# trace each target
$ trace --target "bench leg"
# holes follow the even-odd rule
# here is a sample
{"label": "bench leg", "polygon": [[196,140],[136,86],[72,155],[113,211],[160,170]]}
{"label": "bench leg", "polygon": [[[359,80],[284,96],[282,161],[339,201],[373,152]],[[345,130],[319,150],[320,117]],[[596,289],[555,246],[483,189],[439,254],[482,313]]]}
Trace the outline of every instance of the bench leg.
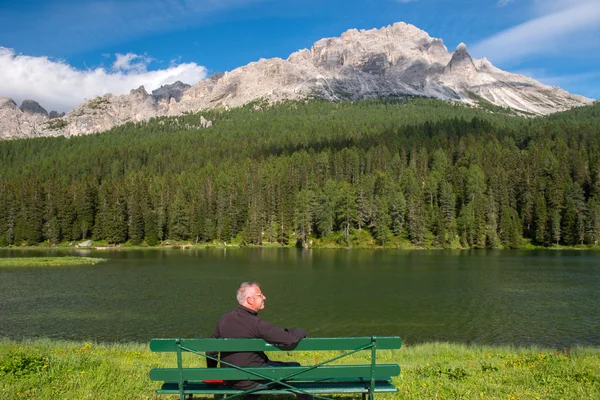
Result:
{"label": "bench leg", "polygon": [[362,400],[366,400],[366,393],[362,393]]}

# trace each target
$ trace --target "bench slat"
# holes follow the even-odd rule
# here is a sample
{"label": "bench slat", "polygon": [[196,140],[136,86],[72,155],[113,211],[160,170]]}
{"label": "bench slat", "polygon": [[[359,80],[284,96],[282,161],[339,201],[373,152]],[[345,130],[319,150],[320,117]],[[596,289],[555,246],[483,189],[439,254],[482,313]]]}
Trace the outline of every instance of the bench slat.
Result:
{"label": "bench slat", "polygon": [[[297,373],[306,369],[306,367],[259,367],[257,368],[248,368],[244,371],[231,368],[185,368],[181,371],[176,368],[155,368],[150,371],[150,379],[154,381],[162,381],[169,382],[178,381],[182,372],[183,380],[190,381],[215,380],[256,380],[263,379],[252,373],[258,373],[271,379],[280,379],[292,374]],[[310,381],[334,377],[341,378],[370,379],[371,373],[371,365],[334,365],[332,366],[324,366],[303,372],[294,377],[298,380]],[[392,376],[396,376],[400,374],[400,367],[396,364],[380,364],[375,366],[374,373],[376,379],[388,379]]]}
{"label": "bench slat", "polygon": [[[213,351],[217,352],[224,351],[228,352],[251,351],[287,351],[291,350],[300,351],[350,350],[354,350],[371,344],[371,337],[344,337],[340,338],[306,338],[302,340],[292,349],[272,344],[260,339],[180,339],[181,345],[199,352]],[[152,339],[150,343],[150,349],[154,352],[172,352],[177,351],[177,339]],[[376,346],[378,350],[399,349],[402,345],[401,337],[376,337]]]}
{"label": "bench slat", "polygon": [[[369,382],[342,382],[340,383],[302,383],[294,384],[293,386],[311,393],[320,394],[347,393],[367,393],[369,390]],[[241,391],[230,387],[206,384],[202,383],[187,384],[184,391],[185,394],[231,394],[240,393]],[[387,381],[376,381],[375,392],[382,393],[391,393],[399,391],[394,385]],[[162,388],[155,391],[158,394],[179,394],[178,384],[173,382],[163,384]],[[254,392],[256,394],[285,394],[291,392],[287,389],[278,388],[276,389],[262,390]]]}

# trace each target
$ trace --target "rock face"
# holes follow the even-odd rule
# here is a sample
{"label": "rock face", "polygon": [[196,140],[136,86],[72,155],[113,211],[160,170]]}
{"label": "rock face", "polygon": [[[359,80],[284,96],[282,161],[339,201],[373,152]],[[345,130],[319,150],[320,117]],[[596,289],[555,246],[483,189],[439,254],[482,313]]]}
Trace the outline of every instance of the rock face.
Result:
{"label": "rock face", "polygon": [[49,116],[50,119],[59,118],[63,117],[65,114],[64,112],[59,114],[58,112],[53,110],[54,111],[50,111]]}
{"label": "rock face", "polygon": [[40,114],[44,116],[49,117],[48,113],[40,104],[35,101],[31,100],[24,100],[19,108],[23,113],[36,114]]}
{"label": "rock face", "polygon": [[168,85],[161,86],[159,89],[152,91],[152,94],[157,101],[165,101],[169,102],[172,97],[176,102],[180,101],[182,96],[185,91],[191,87],[190,85],[182,83],[181,81],[176,81],[175,83]]}
{"label": "rock face", "polygon": [[[54,121],[63,121],[59,119],[50,120],[47,112],[35,102],[25,103],[22,107],[23,111],[17,107],[16,103],[12,99],[6,98],[0,98],[0,138],[38,137],[39,136],[56,136],[64,134],[58,130],[54,131],[47,129]],[[64,122],[59,122],[60,125],[64,125]],[[37,111],[32,111],[31,107]]]}
{"label": "rock face", "polygon": [[[547,86],[527,77],[502,71],[485,59],[472,59],[463,43],[450,53],[440,39],[432,38],[425,32],[403,22],[379,29],[363,30],[350,29],[337,38],[328,38],[317,41],[310,50],[306,49],[293,53],[286,59],[262,59],[223,74],[217,73],[191,87],[180,82],[164,86],[148,94],[143,87],[133,90],[127,95],[116,96],[109,94],[86,101],[62,117],[50,120],[46,114],[32,104],[22,106],[20,111],[11,99],[0,99],[0,138],[86,134],[103,131],[124,123],[144,121],[156,116],[174,116],[219,107],[236,107],[257,99],[264,99],[275,102],[291,99],[322,98],[334,101],[405,96],[421,96],[473,103],[480,97],[494,104],[532,114],[541,115],[592,103],[592,99],[570,94],[560,88]],[[211,126],[210,121],[206,121],[205,126]]]}

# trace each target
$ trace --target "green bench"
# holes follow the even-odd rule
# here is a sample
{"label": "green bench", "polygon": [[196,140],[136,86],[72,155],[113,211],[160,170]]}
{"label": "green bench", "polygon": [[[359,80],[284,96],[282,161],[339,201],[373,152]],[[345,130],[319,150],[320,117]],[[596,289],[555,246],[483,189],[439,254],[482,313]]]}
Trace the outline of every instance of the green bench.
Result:
{"label": "green bench", "polygon": [[[191,398],[195,394],[223,395],[227,398],[240,398],[248,394],[273,394],[308,393],[319,399],[327,399],[326,395],[337,394],[362,394],[363,400],[368,396],[372,400],[375,393],[390,393],[399,391],[392,383],[392,377],[400,375],[400,367],[396,364],[378,364],[376,360],[376,350],[400,349],[402,342],[400,337],[350,337],[346,338],[306,338],[292,348],[275,345],[260,339],[152,339],[150,343],[150,351],[176,353],[177,361],[177,368],[153,368],[150,373],[150,380],[163,382],[162,387],[155,393],[179,395],[181,400],[187,395]],[[241,367],[230,365],[230,368],[209,368],[183,367],[183,354],[192,353],[207,359],[206,352],[242,352],[244,351],[340,351],[339,355],[330,359],[311,366],[291,367]],[[256,388],[244,391],[214,382],[221,380],[257,380],[268,387],[260,389]],[[333,362],[362,351],[370,351],[370,360],[364,364],[353,365],[339,364],[332,365]]]}

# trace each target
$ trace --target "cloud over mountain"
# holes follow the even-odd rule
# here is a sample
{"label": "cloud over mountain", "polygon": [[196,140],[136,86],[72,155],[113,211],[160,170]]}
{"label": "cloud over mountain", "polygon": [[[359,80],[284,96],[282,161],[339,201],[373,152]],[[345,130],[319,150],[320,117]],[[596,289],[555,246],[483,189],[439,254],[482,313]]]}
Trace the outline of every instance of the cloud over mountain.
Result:
{"label": "cloud over mountain", "polygon": [[207,77],[207,68],[193,63],[173,64],[165,69],[148,71],[147,66],[152,61],[147,55],[127,54],[117,54],[111,70],[100,68],[79,70],[60,60],[53,60],[47,57],[35,57],[18,54],[12,49],[0,47],[0,92],[2,96],[10,97],[19,103],[26,99],[35,99],[47,110],[68,111],[85,99],[108,93],[119,94],[126,94],[133,88],[143,85],[149,90],[153,90],[163,85],[179,81],[190,84],[194,84]]}
{"label": "cloud over mountain", "polygon": [[563,57],[567,54],[572,54],[576,48],[587,48],[591,51],[600,50],[600,5],[599,0],[547,0],[543,1],[535,0],[531,9],[531,17],[522,23],[500,32],[477,43],[471,47],[472,53],[477,56],[485,56],[495,63],[515,62],[535,56]]}

